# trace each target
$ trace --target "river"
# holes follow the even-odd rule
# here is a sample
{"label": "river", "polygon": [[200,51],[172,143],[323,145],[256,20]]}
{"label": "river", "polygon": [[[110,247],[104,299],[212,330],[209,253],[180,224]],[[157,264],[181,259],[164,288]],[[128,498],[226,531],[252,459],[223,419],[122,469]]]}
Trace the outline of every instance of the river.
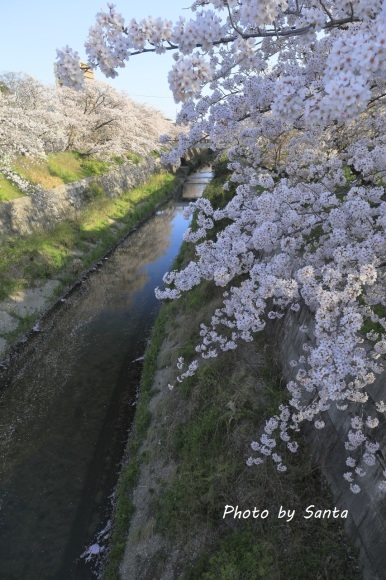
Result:
{"label": "river", "polygon": [[[67,580],[91,578],[91,571],[80,556],[106,522],[111,495],[116,483],[130,425],[134,415],[141,364],[135,361],[144,354],[149,333],[159,307],[154,295],[155,287],[161,285],[163,275],[170,267],[179,250],[188,223],[181,215],[186,202],[174,202],[166,205],[129,237],[71,294],[41,322],[38,332],[31,338],[0,379],[0,579],[5,580]],[[205,173],[205,179],[191,178],[189,184],[195,179],[198,197],[211,174]]]}

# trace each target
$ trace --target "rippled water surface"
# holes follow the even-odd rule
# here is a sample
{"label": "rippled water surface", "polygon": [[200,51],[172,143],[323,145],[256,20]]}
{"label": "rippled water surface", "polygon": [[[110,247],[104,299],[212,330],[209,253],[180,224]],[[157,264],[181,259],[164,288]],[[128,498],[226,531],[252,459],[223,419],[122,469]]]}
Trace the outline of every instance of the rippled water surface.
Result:
{"label": "rippled water surface", "polygon": [[68,299],[42,323],[40,333],[34,336],[0,382],[0,578],[8,580],[30,580],[91,578],[91,573],[79,559],[79,555],[105,523],[105,509],[111,492],[116,482],[117,470],[123,451],[137,390],[139,369],[134,360],[144,354],[146,339],[159,306],[154,296],[154,288],[162,283],[162,276],[169,269],[182,241],[182,235],[188,224],[182,217],[182,203],[167,206],[132,235]]}

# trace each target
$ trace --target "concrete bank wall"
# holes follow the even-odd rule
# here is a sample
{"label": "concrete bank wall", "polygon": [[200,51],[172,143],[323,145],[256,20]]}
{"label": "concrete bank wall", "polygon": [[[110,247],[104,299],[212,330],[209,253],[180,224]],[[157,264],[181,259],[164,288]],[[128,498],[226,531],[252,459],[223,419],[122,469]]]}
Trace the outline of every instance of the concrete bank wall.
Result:
{"label": "concrete bank wall", "polygon": [[[360,551],[360,560],[363,567],[365,580],[386,580],[386,494],[379,491],[377,484],[382,478],[382,472],[385,468],[386,446],[386,421],[384,416],[376,412],[374,401],[386,400],[386,372],[382,372],[368,390],[370,397],[365,409],[364,418],[370,415],[380,418],[380,426],[374,430],[374,436],[380,444],[380,450],[377,454],[377,465],[371,468],[364,464],[360,465],[367,474],[359,483],[362,489],[360,494],[353,494],[349,489],[349,485],[343,478],[343,474],[351,469],[346,464],[346,451],[344,445],[350,426],[351,417],[362,414],[360,405],[352,406],[350,417],[346,412],[338,411],[332,403],[330,410],[322,414],[327,427],[320,431],[308,426],[307,433],[315,460],[320,467],[330,486],[334,497],[334,505],[341,509],[349,510],[349,517],[346,521],[346,530],[350,538]],[[313,330],[314,326],[312,312],[304,310],[297,313],[289,312],[280,320],[269,325],[268,336],[276,343],[283,368],[283,376],[286,381],[294,380],[298,368],[289,366],[290,361],[298,359],[304,353],[303,346],[305,342],[314,342]],[[307,325],[308,333],[298,332],[300,325]]]}
{"label": "concrete bank wall", "polygon": [[51,190],[43,190],[31,195],[0,204],[0,236],[29,234],[38,229],[47,229],[66,218],[75,216],[77,212],[89,202],[93,195],[92,184],[95,184],[103,189],[109,197],[117,197],[125,191],[136,187],[145,181],[161,167],[158,160],[149,155],[141,164],[131,164],[120,166],[101,176],[86,178],[82,180],[55,188]]}

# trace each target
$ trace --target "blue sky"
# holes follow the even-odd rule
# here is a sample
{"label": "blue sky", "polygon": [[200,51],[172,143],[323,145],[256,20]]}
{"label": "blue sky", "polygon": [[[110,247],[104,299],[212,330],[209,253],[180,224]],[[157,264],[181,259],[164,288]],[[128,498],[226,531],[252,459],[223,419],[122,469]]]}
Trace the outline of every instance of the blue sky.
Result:
{"label": "blue sky", "polygon": [[[85,60],[84,43],[87,37],[89,28],[95,21],[95,15],[101,9],[107,9],[107,0],[66,0],[62,2],[52,2],[52,0],[1,0],[0,17],[2,24],[0,38],[0,72],[25,72],[47,84],[54,84],[53,66],[56,56],[56,48],[62,48],[67,44],[79,52],[81,58]],[[105,79],[98,71],[96,77],[108,82],[117,88],[125,91],[135,100],[147,103],[161,110],[170,118],[175,118],[177,108],[168,86],[167,75],[173,62],[170,52],[161,56],[149,54],[133,57],[124,69],[119,69],[119,76],[115,79]],[[160,16],[175,21],[181,13],[188,18],[191,14],[189,8],[193,0],[115,0],[116,8],[125,18],[126,22],[133,17],[138,19],[149,16]]]}

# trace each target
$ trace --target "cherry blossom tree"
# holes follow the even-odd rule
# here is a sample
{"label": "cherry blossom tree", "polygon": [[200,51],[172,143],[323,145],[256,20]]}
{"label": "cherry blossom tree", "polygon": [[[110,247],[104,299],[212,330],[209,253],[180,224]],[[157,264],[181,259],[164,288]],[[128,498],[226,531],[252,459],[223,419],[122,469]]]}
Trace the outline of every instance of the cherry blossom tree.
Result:
{"label": "cherry blossom tree", "polygon": [[28,75],[17,73],[6,73],[0,76],[0,82],[3,89],[0,93],[0,171],[23,191],[30,193],[37,188],[21,177],[12,168],[12,162],[15,158],[24,156],[42,158],[48,153],[61,150],[63,140],[61,116],[57,109],[55,94],[53,89],[44,85]]}
{"label": "cherry blossom tree", "polygon": [[59,109],[63,117],[65,137],[65,149],[78,150],[84,155],[121,155],[129,150],[142,154],[148,153],[152,150],[160,149],[159,138],[162,133],[172,130],[171,123],[165,119],[161,113],[155,109],[137,103],[130,99],[123,93],[104,83],[94,81],[86,83],[85,90],[80,92],[73,89],[65,87],[58,89],[57,96],[59,103]]}
{"label": "cherry blossom tree", "polygon": [[6,73],[0,76],[0,81],[7,90],[0,93],[0,153],[2,158],[17,155],[41,156],[49,152],[59,150],[62,144],[61,125],[61,117],[57,110],[55,93],[52,87],[47,87],[29,75],[14,73]]}
{"label": "cherry blossom tree", "polygon": [[[258,455],[247,460],[251,466],[270,456],[280,472],[287,470],[278,451],[279,442],[293,452],[298,448],[293,436],[303,421],[311,421],[317,429],[324,428],[323,412],[334,406],[351,417],[346,443],[348,471],[344,475],[354,493],[360,492],[359,480],[375,462],[379,445],[372,434],[386,411],[386,404],[380,400],[370,412],[368,389],[382,369],[386,352],[385,281],[386,251],[386,201],[384,185],[386,166],[385,107],[386,91],[386,0],[197,0],[192,6],[192,18],[181,18],[174,24],[158,17],[126,22],[113,5],[98,13],[86,44],[90,67],[98,66],[107,77],[114,77],[127,60],[140,53],[173,51],[175,61],[168,79],[176,101],[184,103],[177,121],[189,128],[165,160],[176,163],[187,149],[208,136],[213,150],[226,150],[236,194],[224,208],[214,208],[207,199],[201,199],[186,212],[197,211],[197,225],[185,237],[195,244],[195,259],[182,271],[169,272],[164,279],[168,289],[157,293],[160,298],[176,298],[205,279],[225,288],[223,306],[214,312],[210,325],[201,324],[201,341],[196,350],[204,358],[216,357],[219,351],[234,350],[240,341],[252,341],[255,333],[265,328],[266,319],[280,319],[286,311],[307,308],[315,314],[314,343],[305,343],[304,355],[291,363],[297,370],[296,379],[288,384],[290,400],[267,422],[260,440],[251,445]],[[58,52],[58,75],[66,85],[79,86],[78,55],[68,47]],[[179,360],[180,380],[194,373],[199,361],[193,361],[186,370],[183,360]],[[221,228],[215,240],[206,237],[215,224]],[[379,486],[386,491],[386,471]],[[363,335],[364,323],[371,329]]]}

